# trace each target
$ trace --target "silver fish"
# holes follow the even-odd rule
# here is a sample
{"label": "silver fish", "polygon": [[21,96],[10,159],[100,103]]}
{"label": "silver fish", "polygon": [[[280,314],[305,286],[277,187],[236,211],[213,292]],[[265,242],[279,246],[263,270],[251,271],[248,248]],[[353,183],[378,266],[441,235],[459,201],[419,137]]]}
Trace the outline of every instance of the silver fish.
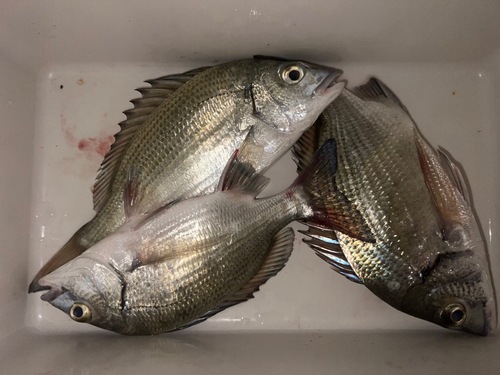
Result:
{"label": "silver fish", "polygon": [[352,280],[363,284],[384,301],[404,312],[448,328],[486,336],[496,325],[496,304],[485,246],[471,208],[466,185],[458,167],[442,152],[436,153],[421,136],[406,109],[392,92],[380,81],[372,79],[367,84],[357,89],[357,96],[346,90],[321,115],[316,125],[301,138],[294,150],[299,172],[307,164],[318,145],[330,138],[334,138],[338,146],[338,171],[335,178],[338,189],[361,214],[363,221],[371,230],[364,237],[347,235],[334,226],[323,226],[310,222],[311,226],[305,234],[311,238],[305,241],[337,271]]}
{"label": "silver fish", "polygon": [[139,89],[144,98],[133,101],[135,108],[126,112],[127,120],[120,124],[122,129],[115,137],[115,142],[103,162],[93,190],[95,217],[75,233],[72,237],[35,276],[29,288],[30,293],[39,290],[38,279],[64,264],[115,231],[125,220],[122,197],[125,173],[131,165],[137,166],[143,173],[144,203],[154,209],[177,199],[184,199],[213,192],[227,161],[236,149],[240,150],[238,157],[242,162],[247,162],[258,172],[263,172],[284,154],[316,119],[324,108],[335,99],[344,87],[344,83],[335,83],[342,71],[304,62],[260,57],[237,61],[149,81],[153,88]]}
{"label": "silver fish", "polygon": [[70,262],[40,279],[40,283],[47,291],[41,298],[69,315],[72,319],[124,334],[155,334],[185,328],[201,322],[226,308],[251,298],[260,285],[283,268],[292,250],[294,237],[292,228],[283,228],[293,220],[312,218],[323,222],[328,210],[318,192],[332,196],[333,207],[336,203],[332,182],[336,167],[334,141],[325,143],[311,164],[286,191],[271,197],[260,199],[255,198],[268,182],[267,178],[257,174],[248,163],[232,161],[222,177],[219,190],[215,193],[182,201],[148,214],[143,214],[145,208],[142,204],[140,183],[129,177],[124,198],[128,220],[117,232],[107,237]]}

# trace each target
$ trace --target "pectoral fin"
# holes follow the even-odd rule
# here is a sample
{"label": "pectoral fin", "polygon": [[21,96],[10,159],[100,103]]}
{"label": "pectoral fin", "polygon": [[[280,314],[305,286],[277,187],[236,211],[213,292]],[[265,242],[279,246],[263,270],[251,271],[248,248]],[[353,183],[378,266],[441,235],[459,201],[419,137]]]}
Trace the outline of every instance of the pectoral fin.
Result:
{"label": "pectoral fin", "polygon": [[415,130],[415,136],[417,151],[425,182],[437,213],[440,227],[442,232],[443,240],[448,240],[454,231],[462,229],[462,222],[460,214],[460,207],[457,198],[457,192],[454,183],[442,165],[436,153],[422,138]]}

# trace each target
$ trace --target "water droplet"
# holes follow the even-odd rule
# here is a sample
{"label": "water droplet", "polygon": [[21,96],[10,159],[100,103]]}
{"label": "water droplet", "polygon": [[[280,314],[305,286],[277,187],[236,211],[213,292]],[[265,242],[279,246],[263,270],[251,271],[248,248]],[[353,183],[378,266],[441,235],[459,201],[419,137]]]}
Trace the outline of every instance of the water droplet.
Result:
{"label": "water droplet", "polygon": [[242,318],[243,325],[244,323],[245,325],[250,323],[250,319],[248,318]]}
{"label": "water droplet", "polygon": [[10,107],[11,106],[13,105],[13,102],[10,100],[8,100],[7,103]]}

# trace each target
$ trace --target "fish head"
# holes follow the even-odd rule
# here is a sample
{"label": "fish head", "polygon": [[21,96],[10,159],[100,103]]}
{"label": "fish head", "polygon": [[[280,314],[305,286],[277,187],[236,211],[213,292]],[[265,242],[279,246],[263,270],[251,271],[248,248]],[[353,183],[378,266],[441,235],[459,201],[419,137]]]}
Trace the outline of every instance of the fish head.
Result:
{"label": "fish head", "polygon": [[254,114],[266,123],[282,132],[295,132],[301,134],[314,123],[324,109],[339,96],[345,86],[345,82],[336,82],[342,74],[341,70],[301,61],[291,61],[276,59],[256,59],[257,69],[257,75],[255,81],[252,85],[252,97],[254,108]]}
{"label": "fish head", "polygon": [[496,328],[497,320],[495,297],[487,261],[471,250],[446,253],[437,257],[432,267],[428,269],[421,283],[410,288],[406,293],[402,302],[401,310],[407,313],[437,324],[446,328],[484,336]]}
{"label": "fish head", "polygon": [[76,322],[88,323],[106,329],[116,331],[122,320],[120,304],[122,287],[120,279],[114,270],[107,264],[82,255],[49,274],[41,278],[39,282],[42,288],[48,291],[40,297],[65,313]]}

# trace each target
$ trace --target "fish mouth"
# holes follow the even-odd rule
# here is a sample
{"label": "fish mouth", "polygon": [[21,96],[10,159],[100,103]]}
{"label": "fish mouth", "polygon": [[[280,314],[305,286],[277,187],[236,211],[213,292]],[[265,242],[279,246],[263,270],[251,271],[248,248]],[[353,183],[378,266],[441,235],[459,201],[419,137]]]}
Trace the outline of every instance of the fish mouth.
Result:
{"label": "fish mouth", "polygon": [[45,293],[40,297],[42,301],[50,302],[54,300],[58,297],[64,293],[64,289],[59,286],[55,284],[49,282],[45,280],[41,279],[40,281],[39,279],[39,286],[40,286],[38,290],[39,291],[47,290],[47,292]]}
{"label": "fish mouth", "polygon": [[332,92],[334,92],[337,90],[335,89],[338,84],[337,79],[343,74],[343,70],[336,69],[326,77],[316,88],[313,93],[316,95],[323,96],[327,95]]}

